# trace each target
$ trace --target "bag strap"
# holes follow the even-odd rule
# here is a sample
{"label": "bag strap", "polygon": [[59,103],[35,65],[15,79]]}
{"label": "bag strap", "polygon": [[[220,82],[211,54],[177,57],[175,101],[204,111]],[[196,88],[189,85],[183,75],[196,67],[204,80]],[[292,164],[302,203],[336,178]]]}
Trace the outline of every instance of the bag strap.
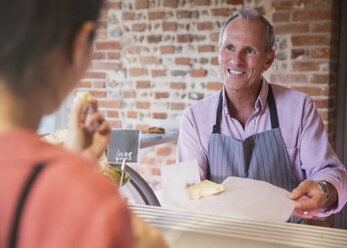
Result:
{"label": "bag strap", "polygon": [[19,226],[23,209],[28,195],[31,188],[35,180],[41,171],[44,167],[44,164],[40,164],[36,166],[35,166],[32,172],[29,176],[21,194],[19,200],[17,204],[17,207],[12,224],[11,232],[10,233],[9,248],[15,248],[17,243],[18,233]]}

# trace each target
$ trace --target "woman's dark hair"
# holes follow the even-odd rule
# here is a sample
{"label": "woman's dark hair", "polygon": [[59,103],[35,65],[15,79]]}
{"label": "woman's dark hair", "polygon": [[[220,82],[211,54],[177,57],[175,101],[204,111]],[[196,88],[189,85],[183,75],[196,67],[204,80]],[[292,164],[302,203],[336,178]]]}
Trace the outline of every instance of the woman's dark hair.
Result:
{"label": "woman's dark hair", "polygon": [[26,75],[37,75],[40,70],[45,70],[40,66],[44,66],[43,60],[46,54],[53,48],[60,46],[64,48],[68,55],[71,49],[71,45],[75,37],[76,32],[85,21],[96,21],[102,4],[103,0],[0,0],[0,80],[6,81],[12,90],[19,91],[27,89],[31,85],[26,85],[28,79]]}

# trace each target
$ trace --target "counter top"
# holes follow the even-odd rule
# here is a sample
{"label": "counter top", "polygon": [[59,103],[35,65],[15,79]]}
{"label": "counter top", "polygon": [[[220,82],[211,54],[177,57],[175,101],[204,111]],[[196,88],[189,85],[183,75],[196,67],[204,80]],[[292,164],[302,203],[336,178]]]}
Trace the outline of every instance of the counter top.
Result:
{"label": "counter top", "polygon": [[129,208],[140,217],[159,229],[170,247],[174,248],[193,247],[205,248],[214,247],[248,247],[256,247],[269,248],[282,247],[280,248],[307,247],[315,248],[322,247],[334,247],[338,248],[347,247],[347,230],[323,227],[312,226],[300,224],[273,222],[265,222],[205,214],[176,210],[172,210],[159,207],[148,206],[130,205]]}

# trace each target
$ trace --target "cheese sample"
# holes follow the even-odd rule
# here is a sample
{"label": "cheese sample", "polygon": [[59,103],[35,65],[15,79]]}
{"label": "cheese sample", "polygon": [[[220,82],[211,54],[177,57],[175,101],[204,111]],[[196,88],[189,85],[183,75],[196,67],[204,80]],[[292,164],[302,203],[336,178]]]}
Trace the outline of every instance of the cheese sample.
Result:
{"label": "cheese sample", "polygon": [[76,95],[82,103],[84,106],[89,107],[91,104],[92,97],[89,93],[88,91],[80,91],[82,92],[77,92]]}
{"label": "cheese sample", "polygon": [[223,191],[224,189],[222,185],[218,184],[208,180],[204,180],[203,182],[187,187],[187,190],[191,200],[196,199],[200,199],[210,195],[216,194]]}

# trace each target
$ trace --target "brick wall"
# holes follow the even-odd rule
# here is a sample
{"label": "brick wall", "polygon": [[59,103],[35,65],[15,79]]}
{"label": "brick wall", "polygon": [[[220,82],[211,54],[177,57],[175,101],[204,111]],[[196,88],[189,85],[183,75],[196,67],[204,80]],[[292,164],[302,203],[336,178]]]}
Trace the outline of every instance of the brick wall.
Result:
{"label": "brick wall", "polygon": [[[99,22],[93,60],[89,70],[80,84],[81,89],[88,90],[99,99],[101,108],[114,128],[146,128],[143,120],[147,118],[162,119],[174,119],[182,114],[183,109],[195,102],[217,92],[222,87],[217,59],[217,45],[219,29],[234,10],[244,7],[252,7],[258,10],[274,25],[277,36],[276,45],[276,60],[265,76],[270,82],[279,84],[305,92],[314,99],[329,134],[330,141],[334,144],[335,126],[335,110],[338,20],[336,11],[339,1],[326,0],[175,0],[108,0],[103,8]],[[170,152],[169,161],[174,159],[174,152]],[[175,149],[173,144],[169,149]]]}

